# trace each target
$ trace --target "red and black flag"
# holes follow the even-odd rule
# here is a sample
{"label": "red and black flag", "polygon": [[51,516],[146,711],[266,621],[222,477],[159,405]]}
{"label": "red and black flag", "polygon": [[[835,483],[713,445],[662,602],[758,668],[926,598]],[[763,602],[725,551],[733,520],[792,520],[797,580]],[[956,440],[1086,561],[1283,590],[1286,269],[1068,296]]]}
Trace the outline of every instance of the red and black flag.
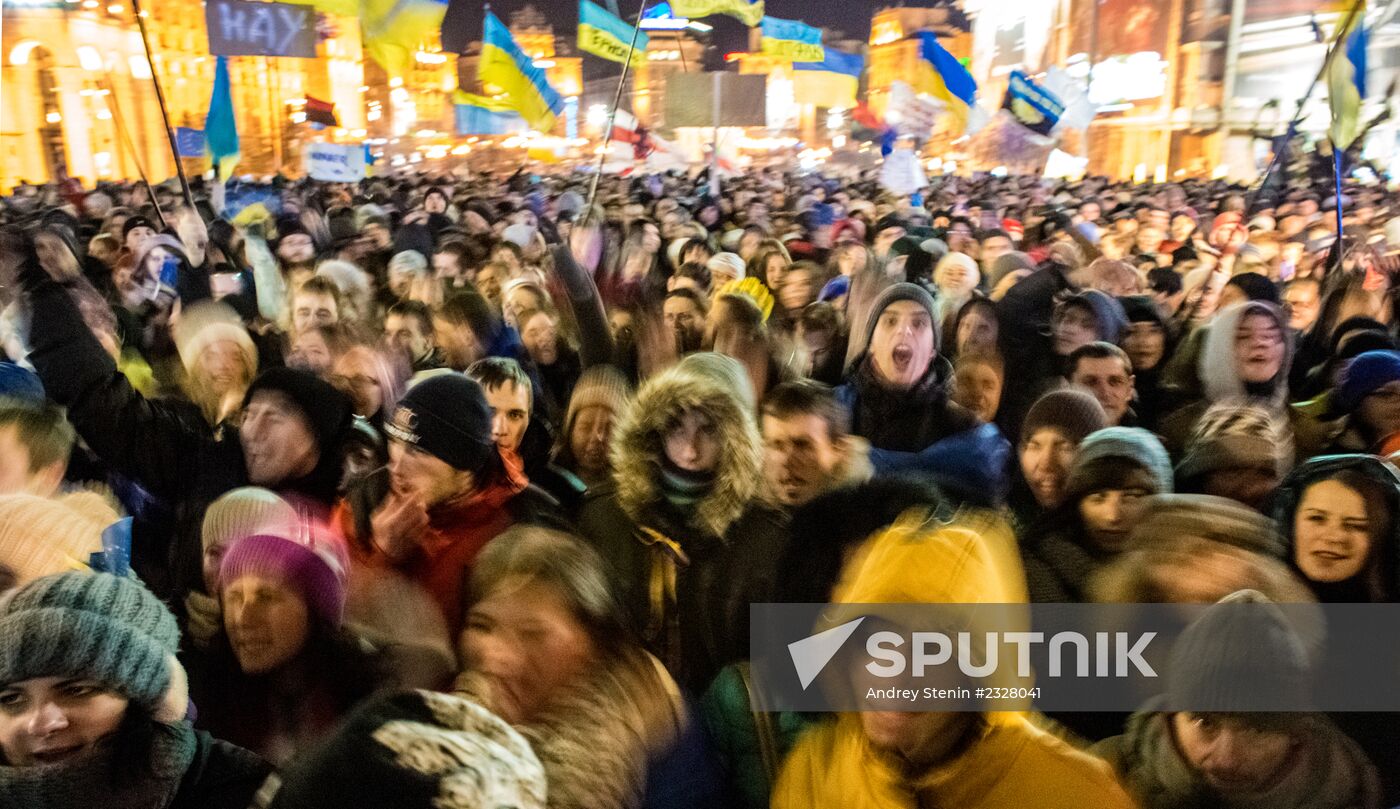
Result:
{"label": "red and black flag", "polygon": [[307,121],[337,128],[339,124],[334,112],[334,104],[307,96],[305,110]]}

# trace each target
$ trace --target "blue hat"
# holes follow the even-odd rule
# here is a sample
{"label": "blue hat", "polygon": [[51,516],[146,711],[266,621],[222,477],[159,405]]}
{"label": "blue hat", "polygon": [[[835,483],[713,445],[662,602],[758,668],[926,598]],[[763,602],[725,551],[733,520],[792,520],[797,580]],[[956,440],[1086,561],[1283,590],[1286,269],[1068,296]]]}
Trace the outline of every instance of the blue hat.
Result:
{"label": "blue hat", "polygon": [[1354,411],[1365,397],[1370,395],[1388,383],[1400,381],[1400,351],[1382,350],[1365,352],[1356,357],[1347,367],[1338,386],[1333,395],[1333,410],[1340,414],[1348,414]]}
{"label": "blue hat", "polygon": [[46,398],[43,386],[36,374],[14,363],[4,362],[0,364],[0,398],[13,399],[27,403],[42,404]]}
{"label": "blue hat", "polygon": [[841,275],[826,283],[821,290],[818,296],[817,300],[823,302],[828,302],[845,295],[849,293],[850,281],[849,276]]}

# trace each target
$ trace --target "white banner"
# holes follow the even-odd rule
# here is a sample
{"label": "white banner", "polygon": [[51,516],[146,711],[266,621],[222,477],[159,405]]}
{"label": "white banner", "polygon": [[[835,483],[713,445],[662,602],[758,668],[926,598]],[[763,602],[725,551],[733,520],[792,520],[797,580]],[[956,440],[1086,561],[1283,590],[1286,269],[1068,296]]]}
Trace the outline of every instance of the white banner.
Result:
{"label": "white banner", "polygon": [[354,182],[366,178],[366,168],[363,144],[308,143],[305,152],[305,170],[312,179],[331,182]]}

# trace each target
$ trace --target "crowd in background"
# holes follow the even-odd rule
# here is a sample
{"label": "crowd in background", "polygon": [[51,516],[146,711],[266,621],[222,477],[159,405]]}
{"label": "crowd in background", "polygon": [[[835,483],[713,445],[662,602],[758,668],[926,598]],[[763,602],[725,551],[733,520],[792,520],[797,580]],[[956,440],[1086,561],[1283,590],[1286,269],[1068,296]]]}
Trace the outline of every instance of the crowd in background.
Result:
{"label": "crowd in background", "polygon": [[[1387,603],[1400,600],[1400,300],[1400,202],[1381,186],[1241,188],[1213,180],[1151,185],[1015,177],[942,178],[916,197],[893,197],[872,177],[763,170],[718,183],[680,174],[601,179],[595,197],[580,177],[374,178],[355,184],[292,182],[172,185],[20,186],[0,204],[0,578],[0,806],[213,809],[381,806],[492,807],[1376,807],[1400,805],[1400,726],[1392,715],[1168,710],[1043,716],[1032,711],[798,714],[761,710],[749,672],[749,606],[760,603]],[[1266,686],[1308,688],[1315,665],[1288,621],[1239,643],[1210,611],[1173,652],[1174,687],[1189,697],[1238,689],[1239,660]]]}

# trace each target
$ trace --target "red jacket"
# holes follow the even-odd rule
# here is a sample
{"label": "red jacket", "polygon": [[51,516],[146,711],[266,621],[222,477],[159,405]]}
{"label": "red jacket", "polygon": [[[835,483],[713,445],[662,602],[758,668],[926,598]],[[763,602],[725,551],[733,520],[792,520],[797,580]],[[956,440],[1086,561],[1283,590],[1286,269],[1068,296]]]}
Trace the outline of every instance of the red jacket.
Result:
{"label": "red jacket", "polygon": [[[419,540],[418,549],[408,558],[396,561],[389,558],[369,538],[350,542],[352,561],[357,565],[394,567],[425,589],[442,611],[453,639],[457,638],[464,625],[464,599],[467,577],[478,554],[488,542],[515,522],[508,503],[529,484],[518,462],[506,462],[504,475],[485,488],[475,490],[464,498],[439,505],[429,511],[429,529]],[[343,500],[337,508],[335,520],[347,537],[354,537],[354,523],[349,504]]]}

